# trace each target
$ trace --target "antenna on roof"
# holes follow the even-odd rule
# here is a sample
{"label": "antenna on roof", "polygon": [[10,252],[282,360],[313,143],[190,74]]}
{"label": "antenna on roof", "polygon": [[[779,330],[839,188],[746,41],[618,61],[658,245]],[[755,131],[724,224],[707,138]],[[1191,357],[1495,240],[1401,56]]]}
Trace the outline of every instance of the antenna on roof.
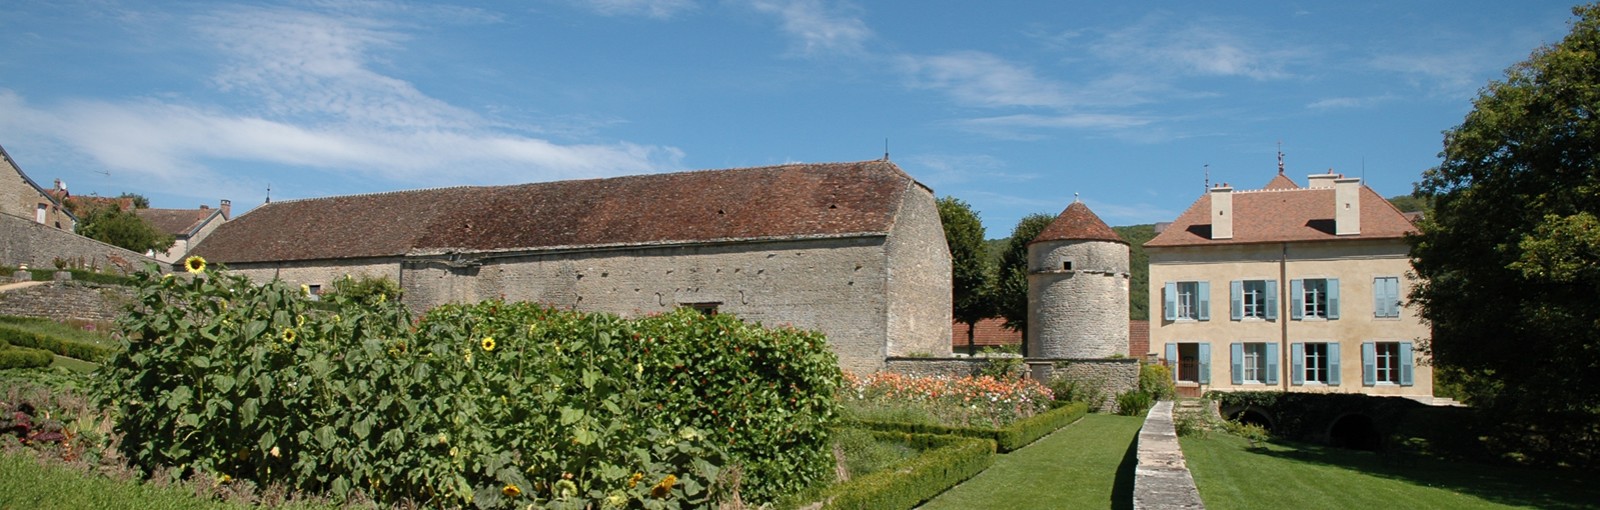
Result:
{"label": "antenna on roof", "polygon": [[1365,158],[1366,157],[1362,156],[1361,161],[1361,178],[1364,183],[1366,181],[1365,176]]}
{"label": "antenna on roof", "polygon": [[1209,164],[1203,164],[1205,180],[1204,178],[1204,191],[1208,191],[1211,187],[1209,180]]}
{"label": "antenna on roof", "polygon": [[1285,169],[1284,158],[1284,154],[1281,149],[1281,140],[1277,141],[1278,174],[1283,176]]}
{"label": "antenna on roof", "polygon": [[270,203],[271,199],[270,198],[271,189],[270,184],[270,182],[267,186],[266,191],[266,198],[265,203],[271,204]]}
{"label": "antenna on roof", "polygon": [[885,161],[890,161],[889,140],[886,136],[885,141],[885,147],[883,159]]}

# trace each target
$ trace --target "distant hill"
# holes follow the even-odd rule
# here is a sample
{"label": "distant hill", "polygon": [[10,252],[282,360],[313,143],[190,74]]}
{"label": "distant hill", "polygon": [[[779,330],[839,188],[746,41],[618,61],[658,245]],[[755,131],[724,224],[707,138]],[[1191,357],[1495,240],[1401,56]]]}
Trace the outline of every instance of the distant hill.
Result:
{"label": "distant hill", "polygon": [[[1129,307],[1130,319],[1139,320],[1147,320],[1149,307],[1148,298],[1148,258],[1142,245],[1155,236],[1153,224],[1112,227],[1120,236],[1130,244],[1130,288]],[[1006,238],[985,240],[993,265],[998,266],[1002,253],[1011,238]]]}

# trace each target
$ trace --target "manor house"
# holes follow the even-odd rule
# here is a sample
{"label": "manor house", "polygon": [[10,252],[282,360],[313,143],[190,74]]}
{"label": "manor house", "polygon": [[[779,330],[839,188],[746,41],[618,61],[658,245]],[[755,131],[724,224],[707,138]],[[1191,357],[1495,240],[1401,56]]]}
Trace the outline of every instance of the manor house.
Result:
{"label": "manor house", "polygon": [[470,186],[271,202],[224,223],[191,252],[259,281],[276,279],[322,291],[344,275],[388,276],[400,283],[408,307],[418,312],[443,303],[495,299],[536,301],[564,308],[635,315],[691,306],[709,313],[725,312],[770,326],[787,325],[824,332],[846,370],[876,371],[889,356],[950,356],[951,264],[933,192],[887,160],[847,163],[800,164],[500,186]]}

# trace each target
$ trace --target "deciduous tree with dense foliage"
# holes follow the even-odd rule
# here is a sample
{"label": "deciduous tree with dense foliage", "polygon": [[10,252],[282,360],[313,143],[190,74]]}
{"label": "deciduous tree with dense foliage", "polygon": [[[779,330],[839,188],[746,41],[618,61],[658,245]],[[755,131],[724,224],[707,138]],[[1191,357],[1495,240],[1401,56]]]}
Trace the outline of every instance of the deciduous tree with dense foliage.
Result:
{"label": "deciduous tree with dense foliage", "polygon": [[977,322],[994,314],[995,309],[991,294],[992,287],[990,283],[992,273],[984,244],[985,231],[977,213],[965,201],[948,196],[938,200],[939,210],[952,261],[953,316],[956,321],[968,325],[967,340],[969,349],[974,349],[974,327]]}
{"label": "deciduous tree with dense foliage", "polygon": [[1047,214],[1035,213],[1024,217],[1016,225],[1001,258],[1001,262],[994,285],[995,301],[998,314],[1005,319],[1005,327],[1022,333],[1022,353],[1026,356],[1027,346],[1028,292],[1027,269],[1027,244],[1049,225],[1055,218]]}
{"label": "deciduous tree with dense foliage", "polygon": [[164,251],[173,246],[175,241],[173,236],[158,231],[132,210],[124,210],[118,203],[102,203],[82,208],[86,212],[78,213],[80,220],[76,232],[83,236],[133,251],[143,253],[150,251]]}
{"label": "deciduous tree with dense foliage", "polygon": [[[1466,374],[1470,399],[1498,411],[1495,416],[1565,416],[1560,422],[1587,422],[1588,446],[1549,438],[1552,450],[1594,446],[1599,440],[1600,388],[1600,305],[1600,224],[1600,89],[1600,4],[1575,7],[1571,33],[1559,43],[1540,49],[1483,89],[1462,124],[1446,132],[1440,167],[1426,171],[1417,186],[1418,197],[1432,200],[1434,209],[1413,241],[1414,268],[1423,281],[1410,295],[1434,329],[1430,352],[1438,366]],[[1535,427],[1550,433],[1549,421]]]}

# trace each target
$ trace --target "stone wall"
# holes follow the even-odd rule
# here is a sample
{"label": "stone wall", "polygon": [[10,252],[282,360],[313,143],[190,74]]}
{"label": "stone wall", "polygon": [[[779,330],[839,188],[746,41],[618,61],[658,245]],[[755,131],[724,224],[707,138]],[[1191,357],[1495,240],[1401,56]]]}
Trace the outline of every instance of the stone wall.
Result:
{"label": "stone wall", "polygon": [[1047,380],[1059,377],[1097,386],[1105,397],[1104,401],[1100,403],[1099,410],[1105,412],[1116,411],[1115,395],[1138,389],[1139,374],[1140,366],[1137,359],[1128,358],[1106,359],[1030,360],[1030,371],[1036,379]]}
{"label": "stone wall", "polygon": [[166,273],[169,269],[156,260],[134,252],[18,217],[0,214],[0,264],[9,265],[25,264],[32,268],[54,268],[53,261],[57,258],[77,261],[81,258],[85,266],[116,273],[125,273],[143,269],[146,264],[157,264]]}
{"label": "stone wall", "polygon": [[124,307],[135,298],[131,287],[65,281],[61,282],[50,282],[11,291],[0,292],[0,315],[35,317],[45,317],[59,320],[70,319],[105,321],[114,320],[121,314]]}
{"label": "stone wall", "polygon": [[38,206],[43,203],[46,207],[45,226],[71,232],[75,227],[74,221],[63,208],[58,205],[25,179],[21,171],[4,151],[0,148],[0,215],[23,219],[36,223]]}
{"label": "stone wall", "polygon": [[953,303],[951,274],[952,264],[936,201],[930,190],[914,182],[904,195],[885,247],[888,266],[887,274],[888,340],[885,350],[888,356],[926,355],[949,357],[952,353],[950,342]]}
{"label": "stone wall", "polygon": [[1104,241],[1059,241],[1035,243],[1029,246],[1029,356],[1045,358],[1103,358],[1115,355],[1128,355],[1129,254],[1126,244]]}

